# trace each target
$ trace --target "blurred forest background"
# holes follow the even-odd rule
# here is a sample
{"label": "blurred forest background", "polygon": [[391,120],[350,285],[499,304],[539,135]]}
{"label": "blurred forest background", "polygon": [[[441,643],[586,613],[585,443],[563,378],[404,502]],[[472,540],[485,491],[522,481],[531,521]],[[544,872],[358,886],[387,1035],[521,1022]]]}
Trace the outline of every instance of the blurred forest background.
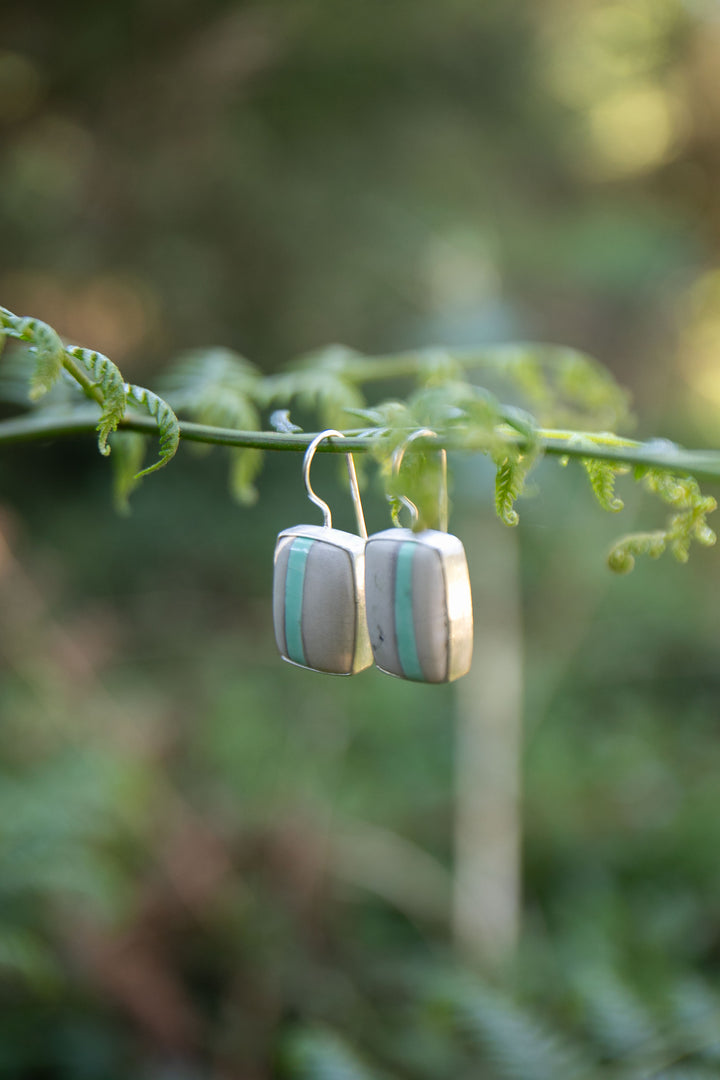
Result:
{"label": "blurred forest background", "polygon": [[[372,671],[350,680],[332,680],[284,665],[275,652],[269,599],[276,532],[317,516],[304,499],[298,455],[267,455],[254,508],[230,500],[223,455],[188,452],[138,490],[128,518],[114,513],[110,469],[88,438],[2,449],[0,465],[0,1075],[35,1080],[265,1080],[271,1076],[345,1080],[559,1080],[569,1076],[720,1078],[720,678],[719,551],[697,551],[687,567],[650,561],[618,580],[603,563],[609,540],[661,511],[634,498],[617,518],[598,510],[579,468],[542,464],[515,531],[493,519],[490,471],[480,458],[453,461],[453,530],[465,541],[473,577],[477,644],[473,673],[453,688],[410,686]],[[152,387],[166,362],[188,348],[227,344],[272,372],[304,352],[338,341],[370,353],[426,345],[542,339],[579,347],[602,359],[633,392],[640,436],[667,436],[692,446],[720,446],[720,11],[717,0],[256,0],[5,0],[0,28],[0,303],[48,321],[70,340],[105,351],[132,381]],[[316,463],[315,484],[335,492],[339,527],[352,527],[348,501],[330,465]],[[390,524],[371,469],[364,499],[371,530]]]}

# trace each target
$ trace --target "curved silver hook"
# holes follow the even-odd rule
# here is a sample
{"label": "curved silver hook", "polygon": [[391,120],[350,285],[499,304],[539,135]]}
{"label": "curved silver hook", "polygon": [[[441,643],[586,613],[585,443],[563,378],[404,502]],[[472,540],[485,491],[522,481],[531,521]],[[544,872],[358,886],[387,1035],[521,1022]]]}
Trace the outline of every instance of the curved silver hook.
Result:
{"label": "curved silver hook", "polygon": [[[310,468],[318,445],[327,438],[332,437],[346,438],[342,433],[333,429],[328,429],[315,436],[306,449],[303,462],[303,477],[309,499],[323,511],[325,527],[332,528],[332,515],[329,505],[314,492],[310,482]],[[367,539],[367,534],[356,471],[352,454],[348,453],[346,457],[348,474],[359,534],[363,539]]]}
{"label": "curved silver hook", "polygon": [[[441,447],[439,451],[441,467],[441,483],[439,495],[438,523],[441,531],[447,532],[449,519],[447,471],[447,453],[445,448]],[[428,437],[437,438],[437,433],[428,428],[424,428],[414,432],[401,444],[396,448],[393,454],[391,467],[393,476],[397,477],[406,451],[410,443],[419,437]],[[412,525],[416,524],[419,517],[417,506],[406,496],[400,496],[398,501],[410,511],[412,518]],[[399,525],[397,508],[392,515],[395,524]]]}

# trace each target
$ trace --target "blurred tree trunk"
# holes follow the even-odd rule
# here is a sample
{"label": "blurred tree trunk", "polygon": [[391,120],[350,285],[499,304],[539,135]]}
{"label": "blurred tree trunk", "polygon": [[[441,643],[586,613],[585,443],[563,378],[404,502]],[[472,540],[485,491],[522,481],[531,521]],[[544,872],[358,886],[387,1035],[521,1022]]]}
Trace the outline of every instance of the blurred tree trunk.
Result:
{"label": "blurred tree trunk", "polygon": [[455,872],[453,930],[457,947],[464,957],[487,968],[495,968],[512,957],[519,934],[521,895],[520,866],[521,834],[520,795],[523,670],[518,538],[515,530],[503,527],[485,512],[479,511],[462,522],[462,536],[466,538],[474,603],[475,637],[473,665],[469,674],[458,682],[456,692],[456,777]]}

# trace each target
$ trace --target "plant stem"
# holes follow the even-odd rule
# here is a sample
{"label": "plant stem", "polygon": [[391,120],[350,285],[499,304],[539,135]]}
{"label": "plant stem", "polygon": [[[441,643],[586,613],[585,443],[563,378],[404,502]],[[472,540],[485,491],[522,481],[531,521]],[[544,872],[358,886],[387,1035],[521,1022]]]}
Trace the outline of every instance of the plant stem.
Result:
{"label": "plant stem", "polygon": [[[591,458],[631,466],[642,465],[694,476],[704,481],[720,481],[720,451],[690,451],[668,442],[657,440],[643,443],[604,434],[570,432],[554,429],[540,429],[539,442],[545,454],[576,459]],[[94,432],[98,417],[96,408],[78,407],[64,414],[51,415],[27,413],[22,416],[0,421],[0,445]],[[189,441],[235,447],[247,447],[265,450],[304,452],[316,433],[285,433],[270,431],[242,431],[180,421],[180,437]],[[371,451],[381,436],[349,430],[345,439],[330,438],[319,445],[318,452],[343,453],[348,452],[359,453]],[[482,437],[472,438],[453,433],[441,441],[449,450],[482,451],[486,449]],[[159,432],[153,418],[130,414],[120,423],[120,430],[136,431],[151,436]],[[523,447],[524,439],[519,433],[503,426],[499,432],[509,446]],[[438,447],[438,440],[419,438],[417,446]]]}
{"label": "plant stem", "polygon": [[103,402],[103,398],[102,391],[74,360],[66,348],[63,355],[63,366],[65,369],[80,386],[87,397],[93,400],[102,406]]}

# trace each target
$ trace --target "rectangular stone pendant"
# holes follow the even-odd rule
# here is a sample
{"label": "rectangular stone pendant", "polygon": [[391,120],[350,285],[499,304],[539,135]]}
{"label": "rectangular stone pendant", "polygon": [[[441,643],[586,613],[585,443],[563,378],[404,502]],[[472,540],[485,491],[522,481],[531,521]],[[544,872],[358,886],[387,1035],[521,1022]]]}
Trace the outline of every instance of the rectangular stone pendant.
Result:
{"label": "rectangular stone pendant", "polygon": [[416,533],[409,529],[393,528],[368,537],[365,548],[366,598],[367,620],[375,664],[386,673],[414,681],[433,683],[451,682],[468,672],[472,659],[473,631],[472,599],[466,558],[462,542],[451,534],[429,529]]}
{"label": "rectangular stone pendant", "polygon": [[273,611],[276,642],[282,658],[295,665],[330,674],[347,675],[356,673],[371,665],[372,657],[365,615],[364,539],[354,534],[322,526],[300,525],[285,530],[278,535],[274,556]]}

